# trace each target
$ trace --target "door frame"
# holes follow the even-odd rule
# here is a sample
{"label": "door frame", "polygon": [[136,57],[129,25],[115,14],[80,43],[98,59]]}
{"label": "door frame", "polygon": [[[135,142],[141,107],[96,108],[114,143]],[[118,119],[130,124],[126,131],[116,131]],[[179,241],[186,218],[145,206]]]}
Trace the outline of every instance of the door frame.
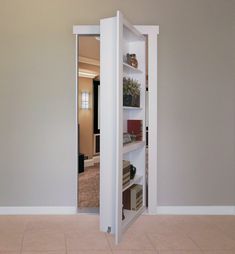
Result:
{"label": "door frame", "polygon": [[[148,83],[149,99],[148,103],[149,111],[149,117],[148,136],[151,137],[148,141],[148,214],[157,214],[157,209],[158,205],[157,198],[157,170],[158,140],[157,138],[158,134],[157,130],[158,124],[157,120],[158,118],[158,99],[158,95],[157,74],[158,70],[157,66],[158,52],[157,41],[159,33],[159,26],[145,25],[135,25],[134,27],[138,30],[144,35],[148,35]],[[81,36],[89,35],[93,36],[100,35],[100,25],[74,25],[73,28],[73,34],[76,35],[76,124],[76,130],[77,128],[77,115],[78,97],[77,93],[78,75],[78,37]],[[76,157],[78,162],[77,150],[76,152]]]}

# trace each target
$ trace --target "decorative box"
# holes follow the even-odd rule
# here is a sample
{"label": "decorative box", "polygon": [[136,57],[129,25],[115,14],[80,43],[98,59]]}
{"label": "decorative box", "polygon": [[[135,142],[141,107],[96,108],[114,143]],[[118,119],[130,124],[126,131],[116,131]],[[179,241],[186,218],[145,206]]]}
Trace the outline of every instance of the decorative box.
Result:
{"label": "decorative box", "polygon": [[135,184],[123,192],[123,205],[124,209],[136,211],[140,209],[143,205],[143,186],[138,184]]}

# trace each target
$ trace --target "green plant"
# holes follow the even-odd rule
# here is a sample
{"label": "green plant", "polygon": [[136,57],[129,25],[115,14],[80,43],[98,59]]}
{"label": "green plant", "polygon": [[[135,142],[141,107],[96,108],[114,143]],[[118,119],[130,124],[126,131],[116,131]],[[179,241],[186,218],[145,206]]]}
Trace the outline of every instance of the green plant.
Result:
{"label": "green plant", "polygon": [[137,80],[135,80],[132,78],[128,78],[124,77],[123,80],[123,95],[139,96],[140,94],[140,85]]}

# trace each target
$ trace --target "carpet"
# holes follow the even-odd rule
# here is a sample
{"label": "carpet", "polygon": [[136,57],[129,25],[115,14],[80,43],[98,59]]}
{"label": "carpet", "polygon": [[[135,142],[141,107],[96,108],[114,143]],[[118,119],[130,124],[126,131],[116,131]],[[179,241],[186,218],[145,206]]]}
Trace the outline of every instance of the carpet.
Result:
{"label": "carpet", "polygon": [[84,172],[79,174],[78,179],[78,206],[79,208],[88,207],[99,207],[99,193],[100,185],[99,180],[100,182],[100,177],[99,164],[96,164],[93,166],[85,168]]}

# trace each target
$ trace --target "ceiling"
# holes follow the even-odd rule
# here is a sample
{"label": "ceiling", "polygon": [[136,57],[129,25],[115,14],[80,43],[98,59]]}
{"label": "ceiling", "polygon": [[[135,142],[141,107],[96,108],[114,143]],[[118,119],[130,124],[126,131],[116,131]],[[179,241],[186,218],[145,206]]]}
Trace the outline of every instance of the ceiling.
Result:
{"label": "ceiling", "polygon": [[100,58],[100,44],[99,40],[97,40],[95,36],[80,36],[79,39],[79,56],[80,56],[93,59],[99,60]]}

